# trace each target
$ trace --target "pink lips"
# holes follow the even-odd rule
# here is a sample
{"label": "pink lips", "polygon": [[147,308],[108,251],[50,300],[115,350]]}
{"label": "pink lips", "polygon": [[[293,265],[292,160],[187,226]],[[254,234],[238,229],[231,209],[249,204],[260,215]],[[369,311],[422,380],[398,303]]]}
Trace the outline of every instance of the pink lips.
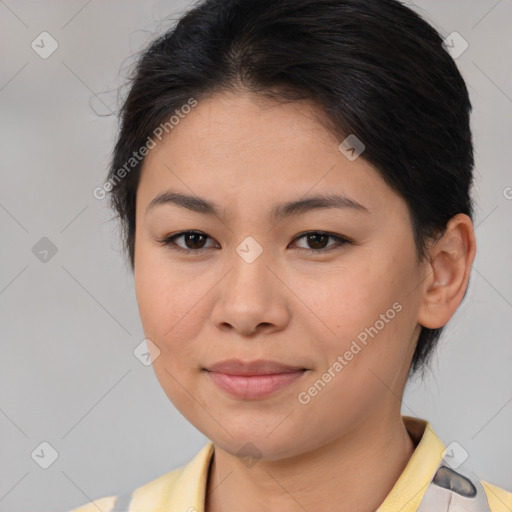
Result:
{"label": "pink lips", "polygon": [[261,360],[246,362],[235,359],[230,359],[212,365],[207,368],[207,374],[217,386],[233,396],[245,399],[256,399],[265,397],[286,386],[302,376],[305,373],[306,369],[302,367],[294,367],[273,361]]}

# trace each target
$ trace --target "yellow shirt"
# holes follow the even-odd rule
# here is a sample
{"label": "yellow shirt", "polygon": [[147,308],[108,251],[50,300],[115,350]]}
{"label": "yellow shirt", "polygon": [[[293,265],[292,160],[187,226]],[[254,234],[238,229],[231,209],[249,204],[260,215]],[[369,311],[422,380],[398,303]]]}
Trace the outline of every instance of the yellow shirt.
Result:
{"label": "yellow shirt", "polygon": [[[460,474],[456,473],[444,466],[444,472],[437,472],[443,461],[443,455],[450,452],[434,432],[429,422],[424,420],[407,416],[402,416],[406,428],[416,444],[415,450],[404,470],[377,512],[419,512],[424,510],[430,512],[478,510],[489,510],[493,512],[512,512],[512,492],[483,481],[472,480],[478,489],[486,491],[479,494],[480,503],[485,503],[485,508],[465,508],[465,503],[457,501],[461,495],[456,496],[449,489],[457,488],[457,481],[446,479],[447,472],[460,478]],[[74,509],[69,512],[204,512],[204,499],[209,466],[214,450],[214,445],[210,441],[186,465],[165,474],[135,489],[132,493],[121,496],[108,496]],[[475,490],[475,486],[465,480],[469,487]],[[430,485],[433,480],[441,483],[437,485]]]}

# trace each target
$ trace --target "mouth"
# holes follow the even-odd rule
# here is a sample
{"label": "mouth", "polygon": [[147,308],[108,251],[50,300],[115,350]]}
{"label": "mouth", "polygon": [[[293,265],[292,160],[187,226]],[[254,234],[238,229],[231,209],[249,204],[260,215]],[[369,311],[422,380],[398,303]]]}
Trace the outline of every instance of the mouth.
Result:
{"label": "mouth", "polygon": [[303,367],[287,365],[275,361],[261,360],[246,362],[235,359],[229,359],[203,369],[214,384],[229,395],[240,399],[249,400],[262,399],[288,386],[304,375],[309,370]]}

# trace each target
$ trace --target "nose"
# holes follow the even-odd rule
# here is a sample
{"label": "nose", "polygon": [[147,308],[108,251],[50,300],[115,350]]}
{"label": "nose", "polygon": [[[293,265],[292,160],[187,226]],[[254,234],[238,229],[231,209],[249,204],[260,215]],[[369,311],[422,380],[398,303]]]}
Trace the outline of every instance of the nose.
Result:
{"label": "nose", "polygon": [[212,322],[219,329],[225,331],[235,331],[244,336],[252,336],[262,333],[268,333],[285,329],[290,320],[290,292],[279,275],[278,268],[271,256],[263,252],[253,261],[236,252],[233,256],[231,269],[219,284],[212,313]]}

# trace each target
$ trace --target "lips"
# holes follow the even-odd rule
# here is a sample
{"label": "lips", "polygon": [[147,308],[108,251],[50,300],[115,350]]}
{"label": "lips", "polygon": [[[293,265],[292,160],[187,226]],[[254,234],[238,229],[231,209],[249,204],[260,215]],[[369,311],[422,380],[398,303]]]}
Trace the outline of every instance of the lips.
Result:
{"label": "lips", "polygon": [[214,384],[232,397],[245,400],[254,400],[264,398],[291,384],[296,380],[301,378],[308,370],[299,366],[293,366],[274,361],[264,360],[245,362],[235,359],[230,359],[211,365],[206,370],[207,375]]}
{"label": "lips", "polygon": [[230,359],[216,363],[206,368],[208,371],[221,373],[229,375],[254,376],[259,375],[267,375],[289,373],[306,370],[304,367],[287,365],[279,362],[268,360],[257,360],[246,362],[236,359]]}

